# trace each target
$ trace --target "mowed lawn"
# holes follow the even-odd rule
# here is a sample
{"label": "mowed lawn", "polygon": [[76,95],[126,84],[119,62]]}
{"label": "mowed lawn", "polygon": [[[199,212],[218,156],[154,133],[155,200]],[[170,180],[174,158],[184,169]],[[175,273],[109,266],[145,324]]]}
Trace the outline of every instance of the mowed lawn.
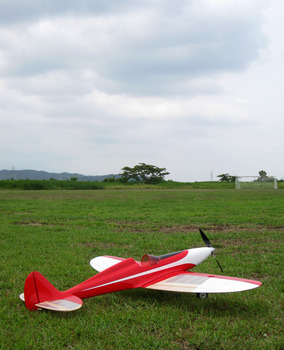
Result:
{"label": "mowed lawn", "polygon": [[[284,190],[134,190],[59,191],[34,191],[0,190],[0,277],[0,349],[228,349],[283,349],[283,270]],[[59,291],[69,288],[96,274],[88,263],[93,257],[101,255],[113,255],[140,260],[144,253],[151,253],[156,255],[204,245],[197,229],[202,228],[210,239],[226,275],[259,280],[263,283],[262,287],[247,292],[210,295],[208,299],[197,299],[195,294],[166,292],[140,289],[117,292],[85,300],[82,309],[69,313],[58,313],[45,311],[29,312],[18,296],[22,293],[26,276],[33,270],[40,271]],[[214,258],[209,258],[193,271],[221,274]]]}

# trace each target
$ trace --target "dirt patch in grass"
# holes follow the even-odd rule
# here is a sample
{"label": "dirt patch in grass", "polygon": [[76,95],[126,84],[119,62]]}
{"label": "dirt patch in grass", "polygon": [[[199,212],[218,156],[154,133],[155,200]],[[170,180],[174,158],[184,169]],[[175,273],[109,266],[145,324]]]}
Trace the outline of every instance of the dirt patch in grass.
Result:
{"label": "dirt patch in grass", "polygon": [[132,247],[132,245],[126,245],[128,246],[119,243],[101,242],[86,242],[82,243],[78,243],[77,246],[85,247],[90,248],[94,248],[99,249],[97,248],[110,249],[116,247],[124,248],[124,249],[128,248],[127,249]]}
{"label": "dirt patch in grass", "polygon": [[[196,225],[161,225],[147,225],[147,227],[144,223],[138,222],[116,221],[107,222],[113,224],[113,231],[119,232],[130,231],[134,232],[153,233],[158,232],[167,234],[186,233],[194,233],[198,232],[199,227]],[[209,226],[207,229],[207,225],[203,225],[202,229],[206,232],[217,233],[243,232],[247,231],[248,232],[269,231],[279,231],[284,232],[284,226],[273,227],[275,226],[261,226],[257,225],[240,227],[239,225],[219,224]]]}
{"label": "dirt patch in grass", "polygon": [[243,232],[248,231],[246,232],[271,231],[283,231],[284,233],[284,226],[270,226],[264,225],[266,226],[260,225],[254,225],[242,226],[238,225],[222,224],[216,224],[209,227],[211,228],[206,229],[206,231],[211,232]]}
{"label": "dirt patch in grass", "polygon": [[[258,238],[253,241],[255,242],[248,242],[248,244],[256,246],[258,250],[260,249],[259,247],[263,246],[263,249],[266,250],[267,248],[267,250],[271,249],[267,244],[271,245],[272,244],[283,244],[283,241],[282,241],[278,239],[273,239],[269,237],[265,238],[267,239],[262,238]],[[222,240],[218,243],[220,244],[224,247],[229,247],[234,246],[236,247],[244,244],[245,240],[246,239],[228,239],[226,240]]]}
{"label": "dirt patch in grass", "polygon": [[46,222],[32,221],[22,220],[24,221],[14,222],[14,225],[18,225],[31,226],[35,226],[39,227],[44,226],[55,226],[51,224]]}
{"label": "dirt patch in grass", "polygon": [[97,248],[101,247],[106,248],[112,248],[118,245],[114,243],[105,243],[101,244],[103,243],[91,242],[86,242],[84,243],[78,243],[77,246],[85,247],[90,248]]}
{"label": "dirt patch in grass", "polygon": [[195,225],[175,225],[173,226],[161,226],[156,230],[158,231],[167,234],[186,233],[191,234],[189,233],[194,233],[199,232],[198,230],[199,228]]}
{"label": "dirt patch in grass", "polygon": [[193,233],[198,232],[198,227],[195,225],[174,225],[170,226],[164,225],[157,225],[153,224],[147,225],[141,222],[136,222],[116,221],[109,221],[107,222],[113,224],[113,231],[119,232],[123,232],[127,230],[134,232],[152,233],[156,233],[157,232],[169,234],[182,233]]}

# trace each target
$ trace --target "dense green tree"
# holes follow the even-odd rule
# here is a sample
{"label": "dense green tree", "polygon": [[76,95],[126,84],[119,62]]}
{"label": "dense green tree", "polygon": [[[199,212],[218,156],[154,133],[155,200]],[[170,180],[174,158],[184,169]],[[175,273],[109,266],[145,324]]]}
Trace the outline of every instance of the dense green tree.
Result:
{"label": "dense green tree", "polygon": [[259,172],[259,176],[258,181],[262,182],[265,181],[266,181],[267,177],[267,172],[263,170],[260,170]]}
{"label": "dense green tree", "polygon": [[170,173],[168,172],[167,172],[165,168],[160,168],[153,165],[149,165],[144,163],[139,163],[132,168],[127,166],[121,169],[124,172],[121,174],[121,178],[123,182],[133,181],[135,182],[149,184],[155,184],[164,181],[164,177]]}
{"label": "dense green tree", "polygon": [[273,182],[274,180],[274,178],[272,177],[267,176],[267,172],[263,170],[260,170],[259,172],[259,176],[257,180],[255,181],[260,182]]}
{"label": "dense green tree", "polygon": [[221,174],[216,177],[218,177],[221,179],[218,181],[223,182],[235,182],[236,177],[228,174],[229,173],[224,173],[226,174]]}

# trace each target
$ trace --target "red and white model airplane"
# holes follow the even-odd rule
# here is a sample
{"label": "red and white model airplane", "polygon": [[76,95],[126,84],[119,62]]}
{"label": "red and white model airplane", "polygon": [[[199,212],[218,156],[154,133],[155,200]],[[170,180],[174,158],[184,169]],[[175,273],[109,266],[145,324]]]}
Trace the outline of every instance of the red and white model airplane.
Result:
{"label": "red and white model airplane", "polygon": [[[261,282],[247,279],[192,272],[187,271],[199,264],[214,253],[215,249],[211,245],[209,240],[202,230],[200,230],[202,238],[207,247],[189,249],[160,256],[144,255],[140,263],[132,258],[127,259],[109,256],[102,256],[94,258],[90,262],[91,266],[100,273],[72,288],[62,292],[58,290],[45,278],[38,272],[33,272],[29,274],[25,282],[24,291],[19,297],[25,301],[26,306],[29,310],[46,309],[56,311],[72,311],[80,308],[83,304],[82,299],[113,292],[127,289],[140,288],[145,288],[168,291],[196,293],[199,297],[203,296],[205,297],[210,293],[217,293],[238,292],[253,289],[260,286]],[[222,269],[218,261],[217,262],[221,270]]]}

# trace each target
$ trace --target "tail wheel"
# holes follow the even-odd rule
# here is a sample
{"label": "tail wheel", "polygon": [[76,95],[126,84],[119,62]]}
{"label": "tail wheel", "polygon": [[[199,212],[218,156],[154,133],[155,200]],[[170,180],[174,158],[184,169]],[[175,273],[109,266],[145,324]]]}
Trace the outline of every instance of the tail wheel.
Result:
{"label": "tail wheel", "polygon": [[197,298],[202,299],[207,299],[208,297],[208,293],[196,293]]}

